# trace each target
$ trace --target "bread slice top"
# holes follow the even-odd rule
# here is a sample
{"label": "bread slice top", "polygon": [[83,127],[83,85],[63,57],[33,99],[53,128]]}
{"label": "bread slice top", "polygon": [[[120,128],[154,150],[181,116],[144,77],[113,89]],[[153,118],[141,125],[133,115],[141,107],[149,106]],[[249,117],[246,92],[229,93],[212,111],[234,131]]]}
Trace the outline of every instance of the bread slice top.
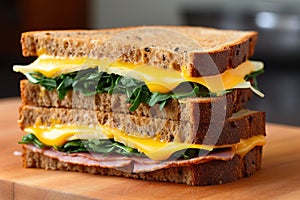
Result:
{"label": "bread slice top", "polygon": [[228,69],[236,67],[253,55],[258,33],[251,31],[220,30],[211,28],[199,27],[177,26],[142,26],[140,27],[128,27],[111,29],[93,30],[77,30],[35,31],[23,33],[21,38],[22,52],[24,56],[36,56],[43,54],[65,57],[89,57],[99,59],[107,59],[111,61],[118,61],[152,65],[168,69],[174,69],[178,71],[185,70],[186,74],[192,77],[196,77],[214,75],[224,72]]}

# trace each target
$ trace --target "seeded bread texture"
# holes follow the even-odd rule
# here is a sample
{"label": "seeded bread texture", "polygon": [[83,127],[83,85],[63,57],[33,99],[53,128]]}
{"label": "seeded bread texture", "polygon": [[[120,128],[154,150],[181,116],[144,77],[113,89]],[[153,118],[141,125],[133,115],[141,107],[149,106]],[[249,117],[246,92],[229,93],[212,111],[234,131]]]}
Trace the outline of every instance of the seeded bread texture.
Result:
{"label": "seeded bread texture", "polygon": [[195,165],[180,167],[175,167],[144,173],[130,173],[112,168],[104,168],[92,166],[88,166],[84,164],[73,164],[65,162],[62,162],[57,159],[45,156],[42,153],[31,151],[24,144],[23,149],[23,166],[27,168],[41,168],[49,170],[59,170],[90,173],[102,175],[117,176],[154,181],[166,182],[181,183],[189,185],[212,185],[230,182],[243,177],[251,176],[257,170],[261,168],[262,150],[262,146],[257,146],[250,151],[243,157],[235,155],[233,159],[228,161],[211,161]]}
{"label": "seeded bread texture", "polygon": [[179,100],[173,99],[169,100],[168,102],[162,110],[159,109],[159,104],[151,107],[143,103],[133,112],[129,112],[130,104],[126,102],[126,96],[119,94],[98,94],[90,96],[85,96],[79,92],[74,92],[70,91],[65,97],[64,99],[60,100],[56,90],[49,91],[37,84],[33,84],[26,80],[22,80],[20,84],[22,103],[24,105],[29,105],[39,107],[49,107],[59,108],[95,110],[106,112],[111,112],[122,113],[139,117],[150,117],[174,120],[177,121],[186,121],[197,120],[202,123],[230,117],[233,113],[238,111],[243,108],[250,99],[252,95],[252,91],[249,89],[236,89],[222,97],[192,98],[188,98]]}
{"label": "seeded bread texture", "polygon": [[218,121],[210,123],[200,123],[196,121],[185,122],[154,118],[130,116],[118,113],[111,113],[87,110],[50,108],[45,108],[29,106],[23,106],[20,108],[19,119],[19,124],[22,130],[27,127],[37,124],[47,126],[51,126],[54,122],[58,124],[67,124],[91,126],[97,127],[99,124],[123,130],[126,134],[144,138],[153,138],[168,142],[179,142],[204,144],[230,144],[239,142],[242,139],[246,139],[255,135],[265,135],[265,116],[263,112],[244,110],[239,111],[225,121]]}
{"label": "seeded bread texture", "polygon": [[111,61],[120,61],[132,63],[139,63],[152,65],[167,69],[174,69],[178,71],[184,70],[189,76],[194,77],[206,76],[219,74],[231,68],[235,68],[243,62],[247,60],[254,54],[254,50],[257,38],[257,33],[252,31],[221,30],[201,27],[194,27],[158,26],[144,26],[140,27],[131,27],[111,29],[93,30],[72,30],[50,31],[35,31],[23,33],[21,38],[22,50],[24,56],[36,56],[43,53],[50,55],[66,57],[89,57],[99,59],[107,58]]}

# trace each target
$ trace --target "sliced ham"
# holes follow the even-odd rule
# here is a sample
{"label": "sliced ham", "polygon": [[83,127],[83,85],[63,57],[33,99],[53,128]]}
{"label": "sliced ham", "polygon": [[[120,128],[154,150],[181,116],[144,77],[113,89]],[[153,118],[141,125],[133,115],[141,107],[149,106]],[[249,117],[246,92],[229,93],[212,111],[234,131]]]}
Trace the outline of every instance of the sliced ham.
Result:
{"label": "sliced ham", "polygon": [[202,155],[198,157],[186,160],[169,160],[161,162],[152,160],[148,158],[136,156],[128,157],[117,154],[108,155],[104,155],[99,153],[73,153],[69,154],[51,149],[42,149],[38,148],[33,145],[26,145],[24,146],[32,151],[41,153],[49,157],[56,159],[63,162],[82,165],[89,166],[96,166],[104,168],[117,168],[121,170],[125,170],[131,173],[138,173],[149,172],[157,170],[162,169],[173,167],[179,167],[202,163],[214,160],[221,160],[225,161],[230,160],[234,157],[234,153],[229,149],[225,149],[211,152],[207,155]]}

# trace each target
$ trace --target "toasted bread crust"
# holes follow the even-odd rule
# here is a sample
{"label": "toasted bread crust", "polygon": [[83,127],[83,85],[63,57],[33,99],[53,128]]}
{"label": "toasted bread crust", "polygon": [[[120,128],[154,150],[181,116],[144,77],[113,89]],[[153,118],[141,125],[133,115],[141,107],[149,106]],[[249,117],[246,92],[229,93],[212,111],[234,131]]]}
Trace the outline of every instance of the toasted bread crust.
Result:
{"label": "toasted bread crust", "polygon": [[173,167],[145,173],[130,173],[112,168],[104,168],[92,166],[87,166],[83,164],[73,164],[59,161],[58,159],[45,156],[41,153],[32,151],[24,146],[22,158],[23,160],[23,166],[27,168],[41,168],[49,170],[59,170],[81,172],[103,175],[115,176],[119,176],[137,179],[166,182],[181,183],[189,185],[212,185],[230,182],[243,177],[251,176],[257,170],[261,168],[262,148],[261,146],[257,146],[250,151],[242,158],[236,154],[233,159],[228,161],[220,161],[216,160],[195,165],[180,167]]}
{"label": "toasted bread crust", "polygon": [[149,117],[174,120],[177,121],[187,121],[196,120],[204,123],[215,119],[211,118],[227,118],[244,107],[246,103],[250,100],[253,92],[249,89],[237,89],[221,97],[197,98],[188,98],[180,100],[170,99],[163,109],[164,110],[160,110],[158,105],[151,107],[143,103],[133,112],[129,112],[130,104],[126,102],[126,96],[118,94],[97,94],[89,97],[85,96],[79,92],[75,92],[71,91],[66,95],[64,99],[60,100],[56,90],[49,91],[37,84],[33,84],[26,80],[22,80],[20,83],[21,96],[23,105],[29,105],[38,107],[78,109],[95,110],[105,112],[111,112],[122,113],[137,117]]}
{"label": "toasted bread crust", "polygon": [[244,31],[222,30],[200,27],[155,26],[157,27],[145,26],[147,27],[132,27],[112,29],[94,30],[43,31],[36,31],[23,33],[21,39],[23,56],[36,56],[41,53],[57,56],[70,57],[91,57],[99,59],[107,58],[112,61],[119,60],[132,63],[140,63],[152,65],[167,69],[174,69],[178,71],[185,70],[189,76],[196,77],[214,75],[222,73],[228,69],[235,68],[254,54],[254,50],[257,38],[257,33],[252,31]]}
{"label": "toasted bread crust", "polygon": [[[51,108],[45,108],[29,106],[22,106],[20,109],[19,124],[22,130],[27,127],[39,124],[46,126],[52,126],[54,122],[61,124],[69,124],[90,126],[107,125],[111,127],[123,130],[126,133],[137,137],[148,138],[153,138],[168,142],[181,142],[202,144],[202,143],[215,145],[229,144],[238,143],[241,139],[246,139],[256,135],[265,135],[265,116],[263,112],[244,110],[242,110],[230,118],[225,121],[217,121],[210,123],[201,123],[193,121],[185,122],[154,118],[130,116],[119,113],[110,113],[97,111],[73,109]],[[209,129],[209,135],[207,133]]]}

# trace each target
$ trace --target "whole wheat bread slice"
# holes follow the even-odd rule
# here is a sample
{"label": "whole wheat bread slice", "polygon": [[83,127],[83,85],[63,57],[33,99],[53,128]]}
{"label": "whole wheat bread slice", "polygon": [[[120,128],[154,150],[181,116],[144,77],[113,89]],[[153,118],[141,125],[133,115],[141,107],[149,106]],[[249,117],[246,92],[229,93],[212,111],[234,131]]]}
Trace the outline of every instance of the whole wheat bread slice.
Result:
{"label": "whole wheat bread slice", "polygon": [[222,30],[200,27],[152,26],[145,26],[143,27],[131,27],[111,29],[95,30],[72,30],[50,31],[36,31],[23,33],[21,39],[23,56],[36,56],[42,53],[50,55],[66,57],[90,57],[98,59],[108,58],[111,61],[119,60],[124,62],[148,64],[167,69],[174,69],[178,71],[185,70],[189,76],[194,77],[214,75],[221,73],[228,69],[236,67],[253,55],[258,33],[251,31]]}
{"label": "whole wheat bread slice", "polygon": [[210,123],[201,123],[193,121],[186,122],[163,119],[132,116],[120,113],[112,113],[97,111],[73,109],[53,108],[46,108],[30,106],[23,106],[20,108],[19,119],[19,124],[22,130],[27,127],[37,124],[48,126],[52,126],[54,121],[59,124],[68,124],[94,126],[105,125],[122,130],[127,134],[145,138],[153,138],[168,142],[179,142],[204,144],[230,144],[239,142],[242,139],[246,139],[255,135],[265,135],[265,116],[263,112],[244,110],[239,111],[225,121],[217,121]]}
{"label": "whole wheat bread slice", "polygon": [[189,185],[212,185],[230,182],[243,177],[251,176],[257,170],[261,168],[262,150],[262,146],[257,146],[247,153],[243,158],[238,155],[235,155],[232,160],[226,161],[215,160],[203,163],[180,167],[173,167],[145,173],[128,173],[128,172],[112,168],[104,168],[93,166],[88,166],[84,164],[75,164],[66,162],[62,162],[55,158],[46,156],[39,152],[35,152],[31,150],[24,145],[23,148],[23,166],[27,168],[41,168],[49,170],[59,170],[90,173],[94,174],[114,176],[121,176],[130,178],[147,180],[151,181],[155,181],[179,183],[183,183]]}
{"label": "whole wheat bread slice", "polygon": [[159,109],[159,104],[151,107],[143,103],[133,112],[129,112],[130,104],[126,102],[126,96],[119,94],[98,94],[90,96],[85,96],[79,92],[70,91],[62,100],[59,99],[57,91],[55,89],[51,91],[47,90],[41,85],[29,83],[29,80],[22,80],[20,84],[22,103],[24,105],[29,105],[39,107],[67,108],[80,109],[95,110],[103,112],[112,112],[128,114],[137,117],[149,117],[167,119],[178,121],[189,121],[194,120],[202,123],[230,117],[234,113],[242,109],[252,96],[252,91],[249,89],[237,89],[221,97],[193,98],[188,98],[179,100],[171,98],[162,110]]}

